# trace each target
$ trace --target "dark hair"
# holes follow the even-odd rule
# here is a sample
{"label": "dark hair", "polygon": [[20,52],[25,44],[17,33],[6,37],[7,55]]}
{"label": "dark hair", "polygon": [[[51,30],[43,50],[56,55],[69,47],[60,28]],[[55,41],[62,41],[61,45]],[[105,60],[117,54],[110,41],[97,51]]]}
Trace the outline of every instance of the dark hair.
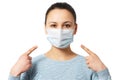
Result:
{"label": "dark hair", "polygon": [[66,9],[67,10],[72,14],[75,21],[76,23],[76,14],[73,8],[72,7],[72,6],[65,2],[59,2],[52,4],[48,9],[45,16],[45,23],[46,25],[47,16],[50,11],[57,8],[60,9]]}

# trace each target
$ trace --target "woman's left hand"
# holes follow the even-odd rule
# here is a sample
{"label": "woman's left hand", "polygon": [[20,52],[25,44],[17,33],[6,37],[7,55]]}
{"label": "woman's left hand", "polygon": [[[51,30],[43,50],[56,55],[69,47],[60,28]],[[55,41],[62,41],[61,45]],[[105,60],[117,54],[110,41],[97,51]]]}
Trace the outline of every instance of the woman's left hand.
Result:
{"label": "woman's left hand", "polygon": [[86,52],[90,55],[86,57],[86,62],[88,66],[88,67],[97,72],[104,70],[106,67],[97,55],[93,52],[83,45],[81,45],[81,48],[86,51]]}

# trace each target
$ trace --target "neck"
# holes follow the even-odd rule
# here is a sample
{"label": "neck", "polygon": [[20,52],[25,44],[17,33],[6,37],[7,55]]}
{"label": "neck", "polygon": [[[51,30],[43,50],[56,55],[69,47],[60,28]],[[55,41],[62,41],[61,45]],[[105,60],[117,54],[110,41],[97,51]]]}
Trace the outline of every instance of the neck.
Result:
{"label": "neck", "polygon": [[60,60],[66,60],[75,56],[77,55],[73,52],[72,51],[70,47],[70,46],[66,48],[62,49],[58,48],[52,46],[51,48],[45,55],[48,57]]}

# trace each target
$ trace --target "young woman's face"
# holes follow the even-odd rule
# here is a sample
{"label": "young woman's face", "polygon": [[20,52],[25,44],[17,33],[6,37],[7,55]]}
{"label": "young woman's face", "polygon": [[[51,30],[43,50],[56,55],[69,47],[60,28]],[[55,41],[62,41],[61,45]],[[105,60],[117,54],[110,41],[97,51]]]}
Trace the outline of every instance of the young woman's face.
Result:
{"label": "young woman's face", "polygon": [[77,25],[75,22],[75,21],[72,15],[68,10],[64,9],[54,9],[52,10],[48,13],[46,21],[46,26],[45,24],[46,28],[45,26],[46,30],[47,28],[60,29],[74,29],[74,35],[76,33]]}

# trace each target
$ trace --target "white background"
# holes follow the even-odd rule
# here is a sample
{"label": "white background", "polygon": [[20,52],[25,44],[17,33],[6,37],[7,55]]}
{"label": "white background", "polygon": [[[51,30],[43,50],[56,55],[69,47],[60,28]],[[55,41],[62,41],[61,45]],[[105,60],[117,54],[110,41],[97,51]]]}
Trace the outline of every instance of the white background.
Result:
{"label": "white background", "polygon": [[[9,73],[10,69],[14,63],[15,63],[19,56],[30,48],[35,45],[39,45],[39,48],[30,55],[33,57],[44,53],[50,49],[50,45],[46,38],[44,30],[44,19],[45,13],[48,7],[55,2],[57,1],[55,0],[42,0],[44,1],[36,0],[0,0],[0,80],[7,80]],[[71,4],[75,10],[77,14],[78,31],[71,46],[73,50],[74,51],[79,54],[82,55],[86,56],[88,54],[80,48],[81,43],[85,45],[98,55],[104,63],[105,63],[109,70],[113,80],[120,80],[119,73],[120,64],[119,66],[120,57],[119,59],[120,49],[120,20],[120,4],[119,0],[71,0],[67,0],[65,1]],[[64,1],[66,0],[57,0],[60,1]]]}

